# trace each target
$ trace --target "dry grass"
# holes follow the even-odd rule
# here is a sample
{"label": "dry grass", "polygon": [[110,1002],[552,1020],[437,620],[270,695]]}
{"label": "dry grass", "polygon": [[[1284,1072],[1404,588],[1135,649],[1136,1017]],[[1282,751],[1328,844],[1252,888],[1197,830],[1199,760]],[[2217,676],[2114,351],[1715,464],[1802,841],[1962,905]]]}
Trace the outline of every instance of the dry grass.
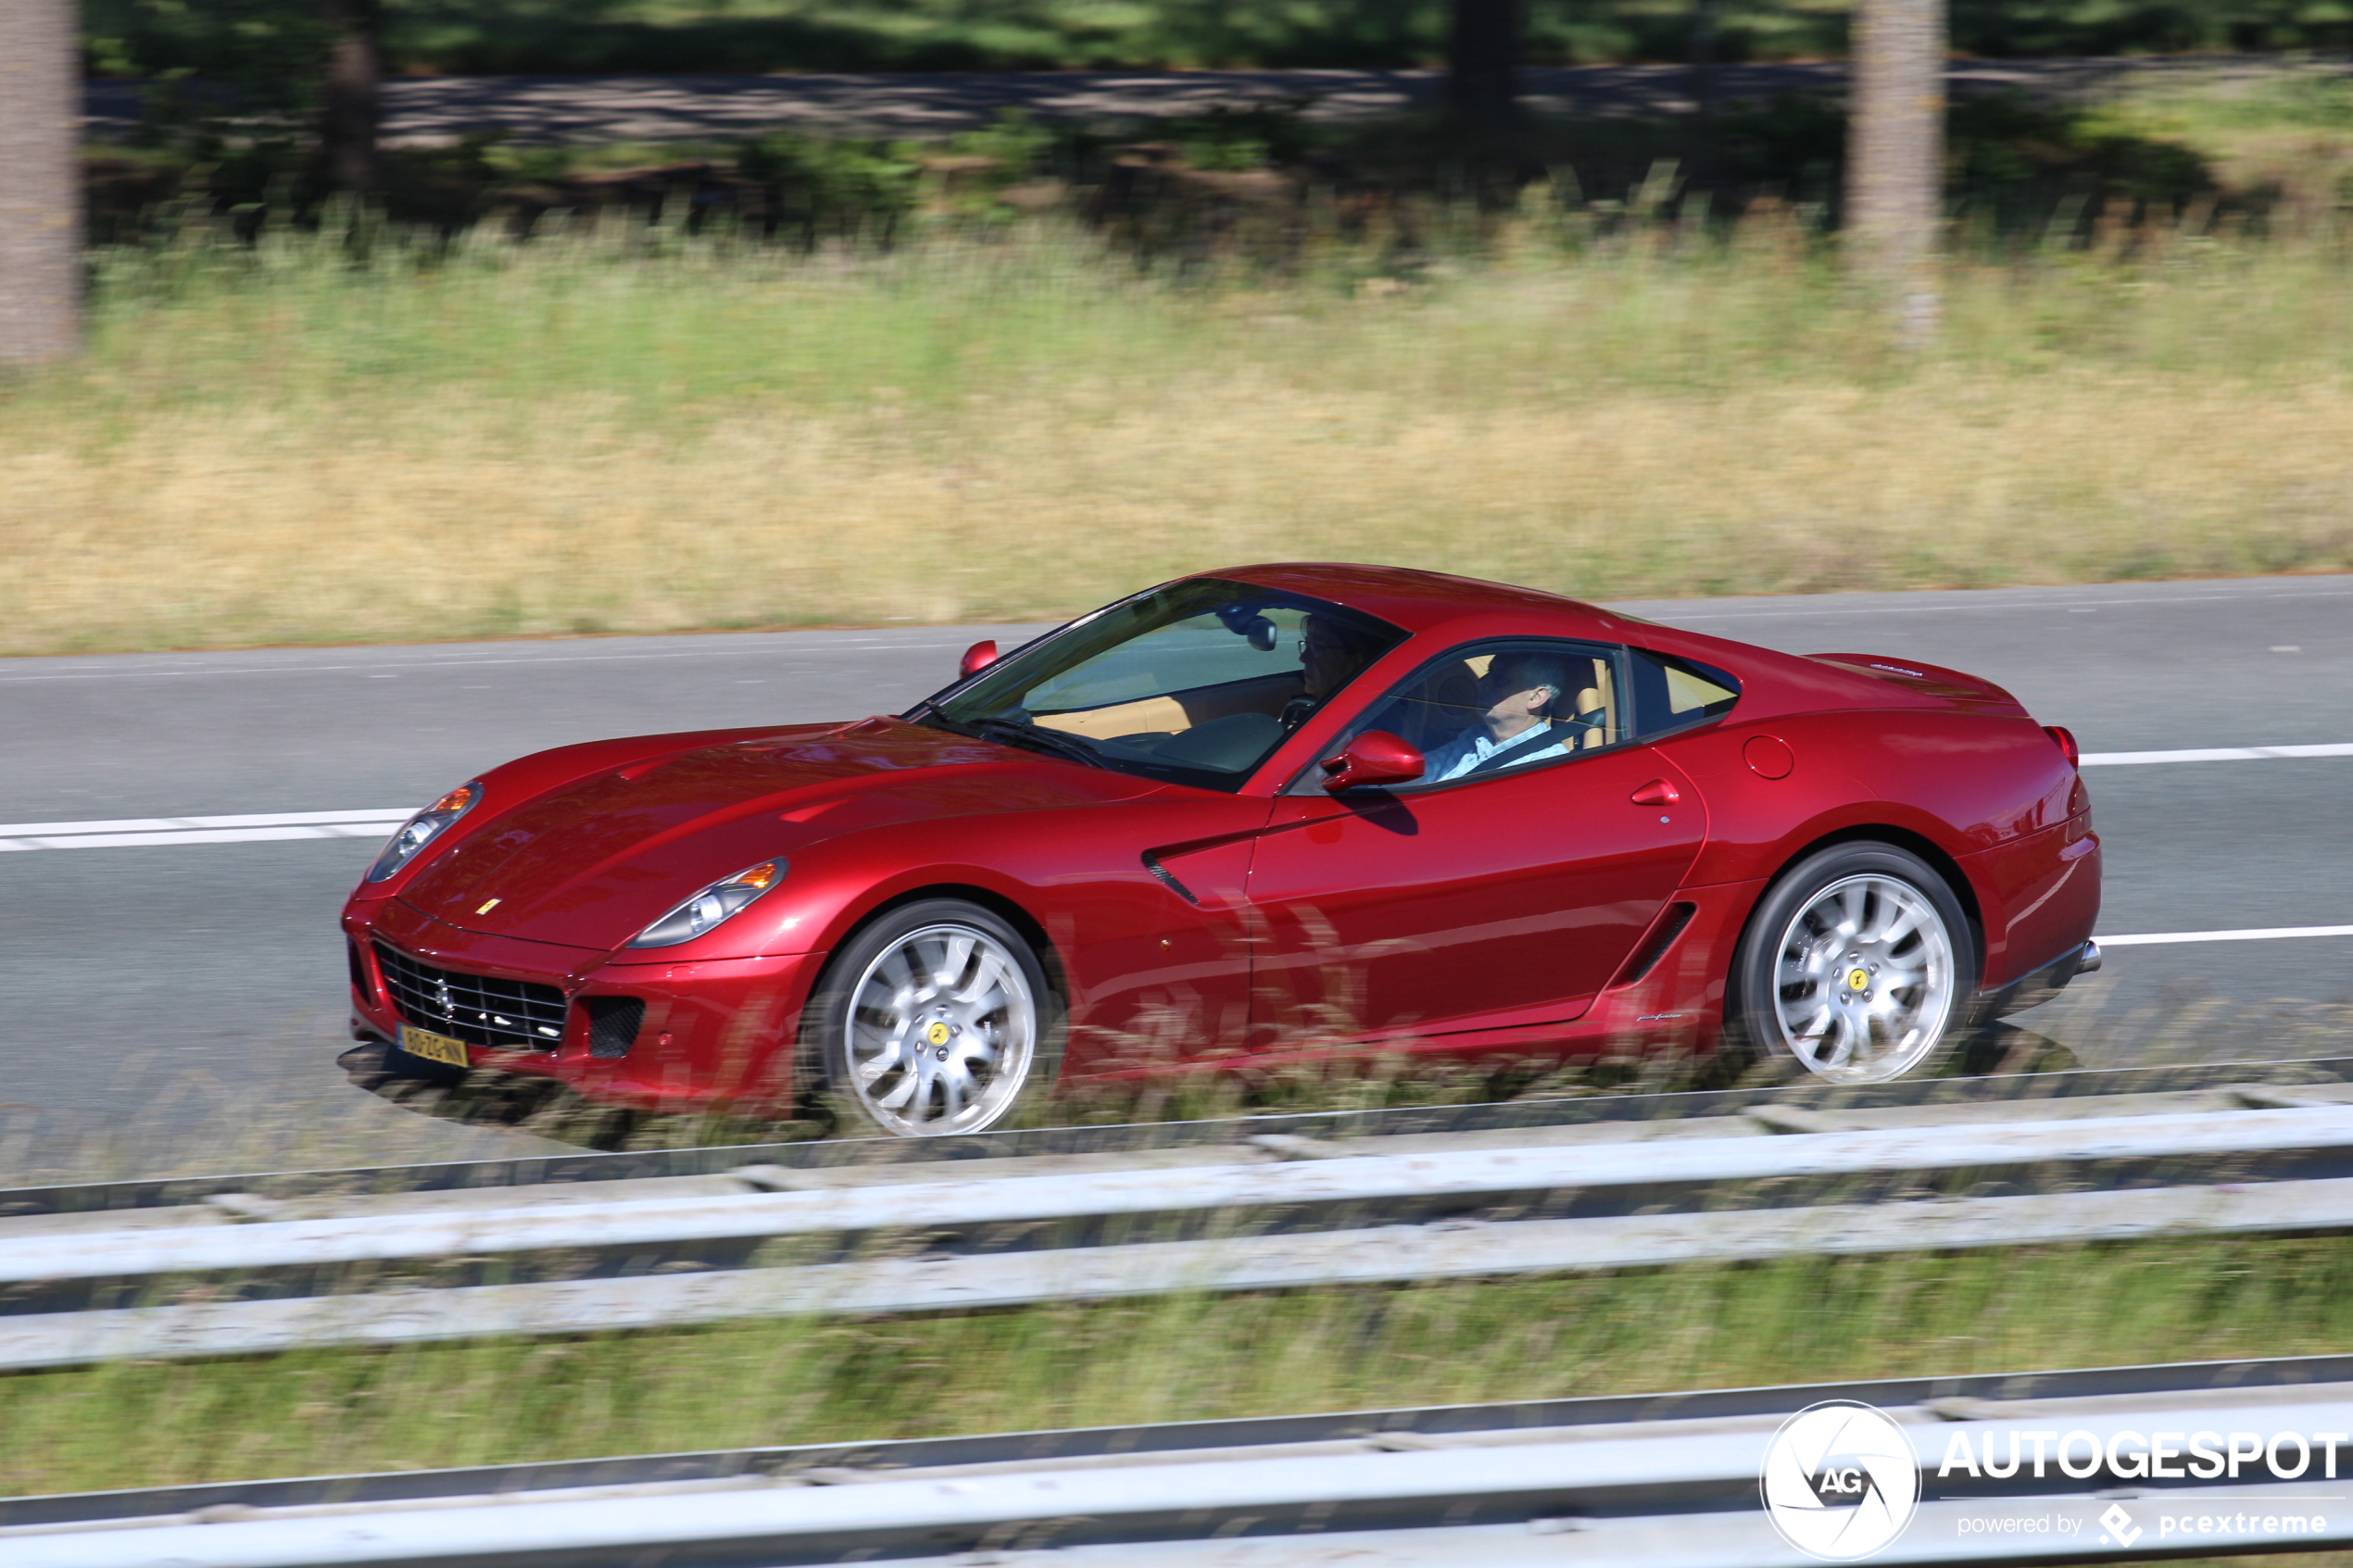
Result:
{"label": "dry grass", "polygon": [[867,263],[787,261],[720,248],[647,258],[585,240],[520,254],[490,246],[439,271],[347,270],[292,245],[253,265],[116,266],[87,365],[0,392],[0,652],[1055,617],[1182,571],[1252,559],[1320,558],[1408,563],[1606,597],[2259,573],[2353,567],[2353,334],[2334,258],[2318,245],[2241,250],[2184,243],[2133,262],[2062,258],[1960,272],[1946,350],[1900,365],[1784,234],[1715,255],[1537,245],[1399,291],[1141,282],[1055,238]]}
{"label": "dry grass", "polygon": [[2202,380],[2067,372],[2023,383],[1957,370],[1882,390],[1803,385],[1705,398],[1628,395],[1581,408],[1445,409],[1368,389],[1302,392],[1252,378],[1166,385],[1162,407],[1088,388],[914,418],[745,407],[692,433],[644,431],[611,399],[585,396],[505,410],[463,394],[399,408],[362,395],[345,408],[188,409],[157,417],[120,449],[94,450],[35,420],[0,433],[11,497],[5,640],[9,650],[288,641],[408,640],[506,632],[660,631],[729,625],[1051,618],[1189,570],[1260,558],[1345,558],[1422,565],[1601,597],[2224,574],[2353,565],[2353,386],[2317,383],[2260,391]]}

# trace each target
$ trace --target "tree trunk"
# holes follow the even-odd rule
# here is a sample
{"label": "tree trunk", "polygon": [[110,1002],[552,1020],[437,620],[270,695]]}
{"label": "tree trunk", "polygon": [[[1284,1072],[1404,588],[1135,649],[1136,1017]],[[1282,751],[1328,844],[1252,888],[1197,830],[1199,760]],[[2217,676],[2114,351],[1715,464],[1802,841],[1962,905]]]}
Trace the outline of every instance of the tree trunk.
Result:
{"label": "tree trunk", "polygon": [[1859,0],[1855,14],[1844,227],[1846,257],[1853,275],[1897,316],[1902,341],[1919,347],[1934,335],[1939,310],[1938,237],[1941,229],[1947,20],[1945,0]]}
{"label": "tree trunk", "polygon": [[321,0],[321,16],[331,39],[322,100],[321,152],[328,179],[338,189],[363,194],[377,191],[380,182],[378,149],[381,0]]}
{"label": "tree trunk", "polygon": [[1474,144],[1499,148],[1510,141],[1517,126],[1516,79],[1522,21],[1520,0],[1454,0],[1446,100],[1448,118],[1457,131]]}
{"label": "tree trunk", "polygon": [[80,149],[82,118],[79,22],[74,0],[0,0],[0,362],[36,362],[68,358],[80,348],[82,214]]}
{"label": "tree trunk", "polygon": [[1718,64],[1721,0],[1695,0],[1692,10],[1689,41],[1690,88],[1693,109],[1686,187],[1704,195],[1712,194],[1719,182],[1718,120]]}

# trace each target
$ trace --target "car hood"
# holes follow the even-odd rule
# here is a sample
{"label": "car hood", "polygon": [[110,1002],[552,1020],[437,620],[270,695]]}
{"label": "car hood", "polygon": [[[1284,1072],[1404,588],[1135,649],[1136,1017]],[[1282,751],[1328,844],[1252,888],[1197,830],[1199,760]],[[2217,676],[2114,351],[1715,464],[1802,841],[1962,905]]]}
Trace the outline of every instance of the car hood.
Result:
{"label": "car hood", "polygon": [[[706,735],[679,749],[654,745],[616,763],[609,746],[590,747],[600,765],[535,793],[477,825],[423,866],[399,895],[405,903],[452,926],[475,933],[610,949],[620,947],[673,907],[713,881],[849,832],[912,820],[1083,807],[1126,799],[1164,786],[1151,781],[959,736],[893,719],[753,733],[713,742]],[[531,759],[485,776],[486,805],[495,809],[508,771],[525,788]]]}

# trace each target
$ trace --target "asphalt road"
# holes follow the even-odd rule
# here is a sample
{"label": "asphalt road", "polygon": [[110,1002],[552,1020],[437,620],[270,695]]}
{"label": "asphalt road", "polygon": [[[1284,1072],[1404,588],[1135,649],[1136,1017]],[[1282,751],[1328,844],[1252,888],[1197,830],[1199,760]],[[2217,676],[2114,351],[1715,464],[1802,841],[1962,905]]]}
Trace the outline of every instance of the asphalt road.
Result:
{"label": "asphalt road", "polygon": [[[21,659],[0,662],[0,824],[408,809],[510,755],[595,736],[842,717],[896,709],[945,682],[967,642],[1024,628],[977,627]],[[353,1087],[340,1070],[344,985],[334,912],[385,830],[362,825],[353,836],[0,852],[0,1185],[36,1170],[143,1171],[467,1157],[555,1148],[529,1134],[422,1116]],[[1951,665],[1995,678],[2094,752],[2353,743],[2353,576],[2208,583],[1670,602],[1620,607],[1658,620],[1792,651],[1866,651]],[[2107,935],[2353,924],[2353,757],[2105,766],[2088,773],[2108,852]],[[2060,1000],[2016,1020],[2091,1066],[2353,1050],[2353,937],[2126,947]]]}

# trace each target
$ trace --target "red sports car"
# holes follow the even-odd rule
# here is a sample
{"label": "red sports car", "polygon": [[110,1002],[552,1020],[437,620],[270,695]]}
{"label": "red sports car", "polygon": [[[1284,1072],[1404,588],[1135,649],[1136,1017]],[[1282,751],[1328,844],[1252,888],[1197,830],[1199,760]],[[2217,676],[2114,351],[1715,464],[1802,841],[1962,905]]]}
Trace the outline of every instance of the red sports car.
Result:
{"label": "red sports car", "polygon": [[1985,681],[1915,662],[1844,653],[1796,658],[1677,630],[1541,593],[1410,570],[1308,563],[1189,576],[1101,608],[1003,657],[975,646],[958,681],[898,717],[593,742],[524,757],[451,791],[394,836],[345,909],[358,1032],[426,1061],[557,1076],[595,1099],[646,1108],[830,1104],[853,1123],[899,1135],[975,1132],[1061,1082],[1372,1054],[1477,1060],[1732,1048],[1784,1058],[1828,1081],[1871,1084],[1931,1069],[1974,1022],[2040,1000],[2095,964],[2100,856],[2071,740]]}

